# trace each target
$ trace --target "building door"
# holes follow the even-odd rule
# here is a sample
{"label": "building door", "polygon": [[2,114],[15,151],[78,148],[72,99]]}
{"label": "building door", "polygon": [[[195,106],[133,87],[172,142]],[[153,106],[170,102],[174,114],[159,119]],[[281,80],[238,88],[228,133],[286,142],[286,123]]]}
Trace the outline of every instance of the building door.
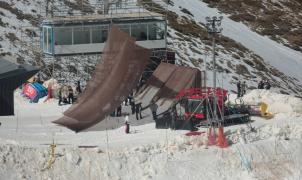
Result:
{"label": "building door", "polygon": [[43,52],[47,54],[53,54],[53,37],[52,28],[50,27],[44,26],[43,29]]}

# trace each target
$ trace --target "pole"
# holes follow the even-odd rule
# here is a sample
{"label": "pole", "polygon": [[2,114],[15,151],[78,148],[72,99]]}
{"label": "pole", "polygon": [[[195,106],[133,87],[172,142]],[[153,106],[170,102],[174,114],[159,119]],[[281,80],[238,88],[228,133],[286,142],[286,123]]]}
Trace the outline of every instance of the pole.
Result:
{"label": "pole", "polygon": [[212,43],[213,53],[213,117],[216,122],[217,120],[217,104],[216,89],[216,64],[215,49],[215,36],[213,33],[213,43],[212,41],[213,45]]}
{"label": "pole", "polygon": [[214,122],[218,122],[217,109],[217,100],[216,87],[217,89],[216,80],[216,71],[215,46],[215,35],[222,32],[222,28],[218,28],[221,26],[221,22],[223,18],[221,15],[218,19],[216,16],[211,17],[213,18],[207,17],[206,18],[206,22],[207,20],[206,26],[209,34],[213,35],[212,36],[213,60],[213,98],[213,118]]}

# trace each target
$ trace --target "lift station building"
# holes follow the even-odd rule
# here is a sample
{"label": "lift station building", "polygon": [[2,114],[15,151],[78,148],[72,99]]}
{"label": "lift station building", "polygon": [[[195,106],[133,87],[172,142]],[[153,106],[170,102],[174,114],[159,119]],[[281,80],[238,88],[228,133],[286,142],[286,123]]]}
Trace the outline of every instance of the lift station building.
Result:
{"label": "lift station building", "polygon": [[150,49],[166,49],[166,42],[167,26],[165,17],[160,14],[152,12],[132,12],[134,13],[120,14],[114,14],[102,15],[104,14],[94,15],[73,16],[65,17],[55,17],[44,20],[41,25],[41,47],[44,54],[54,56],[60,56],[82,54],[93,54],[102,53],[108,34],[110,24],[114,24],[120,27],[121,30],[130,34],[131,36],[136,38],[136,43],[141,46]]}

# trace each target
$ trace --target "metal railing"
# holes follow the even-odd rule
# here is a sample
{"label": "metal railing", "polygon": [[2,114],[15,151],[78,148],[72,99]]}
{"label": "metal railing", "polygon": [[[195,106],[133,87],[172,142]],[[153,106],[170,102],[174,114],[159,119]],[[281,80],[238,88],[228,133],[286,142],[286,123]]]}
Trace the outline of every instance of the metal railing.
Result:
{"label": "metal railing", "polygon": [[[44,17],[72,17],[76,18],[78,16],[97,15],[109,17],[120,14],[124,14],[139,13],[137,14],[146,13],[151,13],[152,11],[157,12],[167,8],[167,7],[158,8],[156,5],[161,1],[146,1],[130,2],[125,0],[115,3],[111,3],[106,9],[106,4],[102,2],[98,2],[93,4],[79,3],[73,3],[68,1],[64,3],[65,2],[59,1],[54,1],[53,3],[49,3],[49,7],[44,9],[41,6],[40,10],[40,14]],[[148,11],[147,8],[145,8],[148,7]],[[164,15],[164,10],[163,13]]]}

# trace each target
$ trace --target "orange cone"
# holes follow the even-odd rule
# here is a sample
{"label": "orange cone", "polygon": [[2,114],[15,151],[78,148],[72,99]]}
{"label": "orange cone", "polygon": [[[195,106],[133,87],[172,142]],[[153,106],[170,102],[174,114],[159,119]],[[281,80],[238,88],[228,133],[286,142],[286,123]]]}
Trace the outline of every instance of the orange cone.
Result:
{"label": "orange cone", "polygon": [[215,129],[212,127],[209,128],[208,141],[208,145],[215,145],[216,144]]}
{"label": "orange cone", "polygon": [[227,148],[228,146],[228,142],[224,135],[224,131],[222,126],[221,125],[218,129],[218,132],[217,145],[218,146],[221,148]]}

